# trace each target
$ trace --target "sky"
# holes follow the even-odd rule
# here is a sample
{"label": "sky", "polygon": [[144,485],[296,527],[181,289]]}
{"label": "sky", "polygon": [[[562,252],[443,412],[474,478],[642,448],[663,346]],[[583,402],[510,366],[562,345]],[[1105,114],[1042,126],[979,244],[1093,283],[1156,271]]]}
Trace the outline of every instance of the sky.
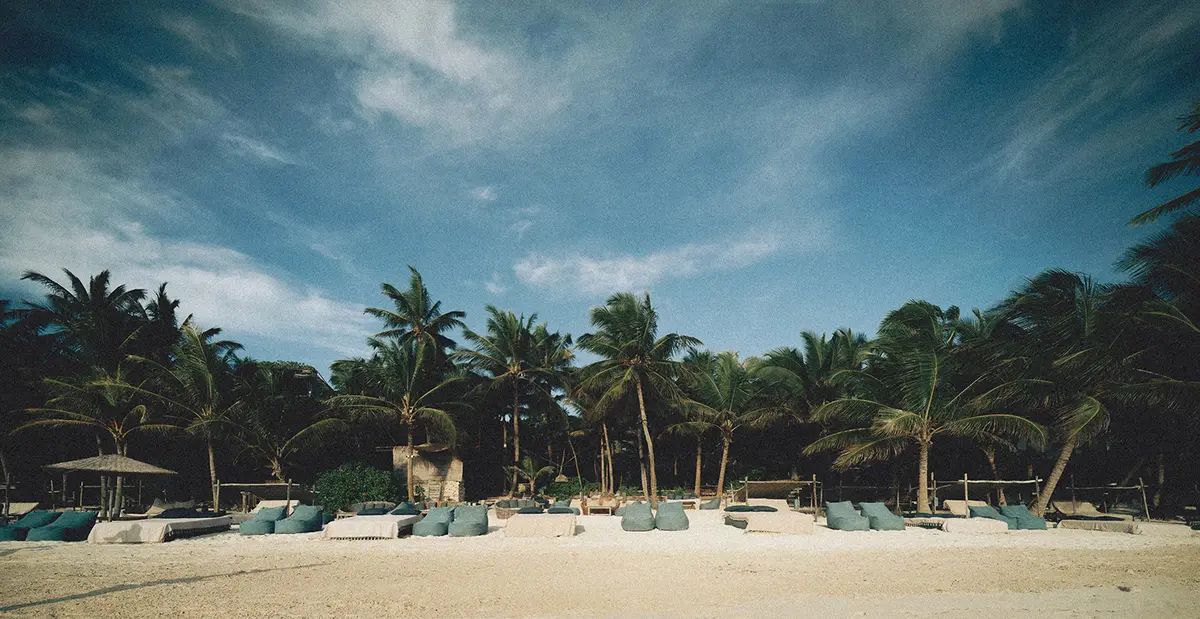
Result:
{"label": "sky", "polygon": [[28,269],[65,281],[61,268],[85,278],[107,268],[116,282],[153,290],[162,282],[203,327],[219,326],[255,359],[296,359],[325,370],[334,359],[366,354],[365,338],[383,327],[362,308],[387,305],[378,284],[407,285],[408,264],[420,270],[432,295],[482,330],[486,304],[538,316],[553,329],[580,335],[589,331],[588,312],[616,291],[648,291],[660,315],[660,331],[696,335],[708,348],[750,355],[800,343],[800,332],[850,328],[871,334],[886,313],[909,299],[987,309],[1044,268],[1060,267],[1112,282],[1122,277],[1112,266],[1124,249],[1163,226],[1130,227],[1127,219],[1179,192],[1176,184],[1148,190],[1141,174],[1187,141],[1176,120],[1200,94],[1200,2],[850,1],[664,2],[211,1],[90,3],[20,0],[0,4],[0,298],[33,299],[44,292],[18,279]]}

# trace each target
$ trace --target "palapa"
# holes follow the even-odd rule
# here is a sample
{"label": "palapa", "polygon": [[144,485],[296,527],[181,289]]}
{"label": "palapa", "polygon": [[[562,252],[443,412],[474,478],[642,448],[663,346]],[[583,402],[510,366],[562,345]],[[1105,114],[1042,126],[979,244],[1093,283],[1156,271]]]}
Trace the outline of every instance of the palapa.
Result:
{"label": "palapa", "polygon": [[145,474],[150,475],[174,475],[176,472],[126,457],[114,454],[105,454],[82,459],[47,465],[43,468],[54,470],[67,471],[84,471],[125,475]]}

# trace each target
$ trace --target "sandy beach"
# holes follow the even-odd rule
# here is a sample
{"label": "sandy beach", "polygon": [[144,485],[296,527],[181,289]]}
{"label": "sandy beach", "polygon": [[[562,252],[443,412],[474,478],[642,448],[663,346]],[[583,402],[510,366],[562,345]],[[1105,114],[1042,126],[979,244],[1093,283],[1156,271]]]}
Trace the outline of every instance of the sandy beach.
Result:
{"label": "sandy beach", "polygon": [[618,517],[581,516],[576,538],[508,540],[498,519],[486,536],[475,538],[411,538],[370,541],[324,541],[317,534],[245,537],[232,532],[159,544],[98,546],[78,543],[0,543],[0,612],[21,616],[58,617],[196,617],[285,615],[354,617],[390,614],[481,617],[754,616],[856,616],[945,617],[947,612],[1037,612],[1040,617],[1200,616],[1200,535],[1178,525],[1142,524],[1142,535],[1060,530],[985,535],[951,534],[915,528],[902,532],[835,532],[819,526],[813,536],[748,535],[722,524],[719,512],[692,512],[688,532],[621,532]]}

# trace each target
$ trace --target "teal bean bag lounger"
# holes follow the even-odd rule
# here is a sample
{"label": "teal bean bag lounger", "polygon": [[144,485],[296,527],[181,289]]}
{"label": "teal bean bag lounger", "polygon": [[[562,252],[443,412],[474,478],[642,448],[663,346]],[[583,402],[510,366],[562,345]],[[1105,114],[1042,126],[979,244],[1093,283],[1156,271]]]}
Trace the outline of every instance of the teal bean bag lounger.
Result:
{"label": "teal bean bag lounger", "polygon": [[449,507],[439,507],[430,509],[425,517],[413,525],[412,536],[446,536],[449,530],[449,526],[453,519],[454,515],[453,508]]}
{"label": "teal bean bag lounger", "polygon": [[875,502],[865,502],[860,504],[860,508],[862,515],[868,518],[870,529],[878,531],[901,531],[905,529],[904,519],[900,516],[893,514],[883,503]]}
{"label": "teal bean bag lounger", "polygon": [[1036,516],[1031,513],[1026,506],[1022,505],[999,506],[1000,515],[1016,521],[1016,528],[1019,530],[1047,530],[1047,523],[1045,519]]}
{"label": "teal bean bag lounger", "polygon": [[465,537],[485,535],[488,531],[488,508],[484,505],[463,505],[454,508],[453,518],[446,529],[451,537]]}
{"label": "teal bean bag lounger", "polygon": [[239,531],[241,535],[263,535],[275,533],[276,523],[285,517],[286,507],[280,506],[281,507],[265,508],[259,509],[254,515],[252,519],[244,522],[239,525]]}
{"label": "teal bean bag lounger", "polygon": [[655,529],[655,518],[649,505],[640,501],[628,505],[621,517],[621,525],[623,530],[634,532],[649,531]]}
{"label": "teal bean bag lounger", "polygon": [[49,524],[29,530],[26,541],[81,541],[86,540],[97,520],[98,512],[92,511],[67,511]]}
{"label": "teal bean bag lounger", "polygon": [[721,497],[716,497],[712,499],[699,505],[699,510],[716,510],[720,508]]}
{"label": "teal bean bag lounger", "polygon": [[968,506],[970,517],[975,518],[986,518],[1001,521],[1006,523],[1009,530],[1016,530],[1018,526],[1017,518],[1011,518],[1002,514],[992,507],[986,505],[984,506]]}
{"label": "teal bean bag lounger", "polygon": [[687,530],[689,526],[689,520],[683,508],[683,504],[678,502],[660,503],[657,514],[655,516],[655,528],[664,531],[678,531]]}
{"label": "teal bean bag lounger", "polygon": [[545,513],[554,514],[569,514],[580,515],[581,513],[580,508],[571,508],[569,499],[566,501],[560,501],[556,502],[547,509]]}
{"label": "teal bean bag lounger", "polygon": [[298,505],[294,507],[292,515],[276,522],[274,533],[279,534],[309,533],[321,531],[323,524],[323,507],[319,506]]}
{"label": "teal bean bag lounger", "polygon": [[421,515],[421,510],[416,504],[405,502],[400,504],[394,509],[387,513],[393,515]]}
{"label": "teal bean bag lounger", "polygon": [[60,512],[41,510],[32,510],[13,523],[6,526],[0,527],[0,541],[21,541],[26,540],[29,530],[50,524],[60,516]]}
{"label": "teal bean bag lounger", "polygon": [[850,501],[841,501],[843,502],[826,503],[826,514],[827,528],[844,531],[870,531],[870,520],[857,512]]}

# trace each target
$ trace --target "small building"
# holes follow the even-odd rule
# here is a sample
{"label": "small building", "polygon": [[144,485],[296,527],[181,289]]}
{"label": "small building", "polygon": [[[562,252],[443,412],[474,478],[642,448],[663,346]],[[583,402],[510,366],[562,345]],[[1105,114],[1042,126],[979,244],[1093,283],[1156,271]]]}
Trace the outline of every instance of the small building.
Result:
{"label": "small building", "polygon": [[[422,487],[427,498],[436,501],[464,501],[466,495],[463,483],[463,461],[450,449],[435,451],[417,448],[413,460],[413,469],[414,484]],[[393,469],[402,475],[407,475],[408,446],[394,446],[392,450]]]}

